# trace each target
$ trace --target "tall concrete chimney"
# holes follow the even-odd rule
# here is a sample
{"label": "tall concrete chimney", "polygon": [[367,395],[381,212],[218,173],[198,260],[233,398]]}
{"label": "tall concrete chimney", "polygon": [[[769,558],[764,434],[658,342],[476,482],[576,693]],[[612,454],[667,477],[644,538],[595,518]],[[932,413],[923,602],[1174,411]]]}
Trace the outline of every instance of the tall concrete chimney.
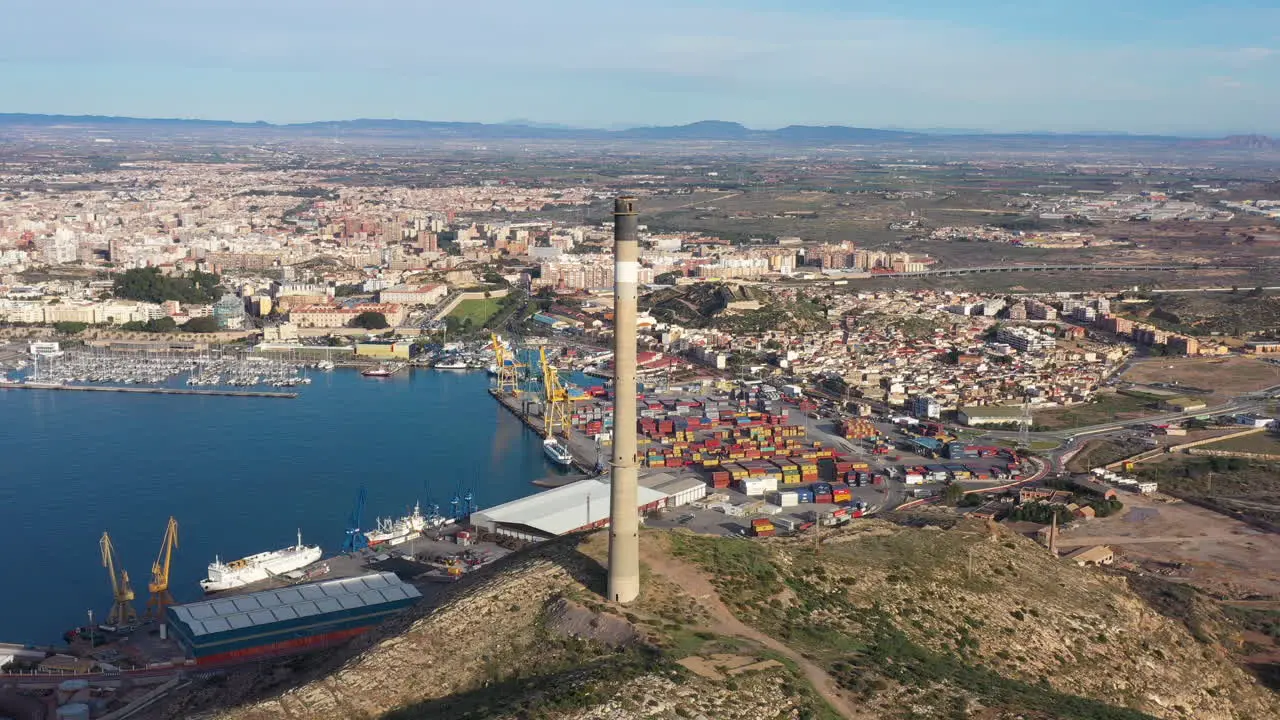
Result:
{"label": "tall concrete chimney", "polygon": [[636,432],[637,421],[636,390],[638,245],[636,202],[634,197],[622,196],[615,199],[614,219],[615,289],[614,322],[614,388],[615,392],[611,484],[608,597],[615,602],[626,603],[637,600],[640,590],[638,531],[638,474]]}

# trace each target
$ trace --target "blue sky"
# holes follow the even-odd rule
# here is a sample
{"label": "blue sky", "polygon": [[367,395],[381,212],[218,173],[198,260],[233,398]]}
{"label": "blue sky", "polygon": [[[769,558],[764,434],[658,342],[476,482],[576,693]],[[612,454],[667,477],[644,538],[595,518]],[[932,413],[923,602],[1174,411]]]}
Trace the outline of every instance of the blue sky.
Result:
{"label": "blue sky", "polygon": [[1280,2],[1240,2],[1053,0],[903,0],[893,3],[828,0],[651,0],[635,4],[590,0],[341,0],[6,0],[0,58],[0,111],[208,118],[289,122],[367,117],[496,122],[517,118],[592,127],[731,119],[759,129],[794,124],[1007,130],[1120,131],[1196,134],[1251,132],[1280,134]]}

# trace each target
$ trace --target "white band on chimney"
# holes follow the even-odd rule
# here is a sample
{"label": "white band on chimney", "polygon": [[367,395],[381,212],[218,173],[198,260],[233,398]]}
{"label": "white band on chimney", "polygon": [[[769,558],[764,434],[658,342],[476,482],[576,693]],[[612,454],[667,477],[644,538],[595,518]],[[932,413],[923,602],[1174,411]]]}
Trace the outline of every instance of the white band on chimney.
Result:
{"label": "white band on chimney", "polygon": [[635,261],[618,261],[615,265],[615,278],[618,283],[636,283],[638,280],[639,263]]}

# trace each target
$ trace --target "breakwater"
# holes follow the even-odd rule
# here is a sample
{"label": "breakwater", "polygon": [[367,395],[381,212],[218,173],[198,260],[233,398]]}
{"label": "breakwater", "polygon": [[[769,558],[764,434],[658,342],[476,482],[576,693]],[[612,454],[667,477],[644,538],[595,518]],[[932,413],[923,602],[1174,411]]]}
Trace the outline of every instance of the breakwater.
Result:
{"label": "breakwater", "polygon": [[125,393],[140,394],[249,397],[293,399],[299,397],[297,392],[239,390],[191,389],[160,387],[131,387],[109,386],[70,385],[39,383],[13,383],[9,384],[0,384],[0,389],[52,390]]}

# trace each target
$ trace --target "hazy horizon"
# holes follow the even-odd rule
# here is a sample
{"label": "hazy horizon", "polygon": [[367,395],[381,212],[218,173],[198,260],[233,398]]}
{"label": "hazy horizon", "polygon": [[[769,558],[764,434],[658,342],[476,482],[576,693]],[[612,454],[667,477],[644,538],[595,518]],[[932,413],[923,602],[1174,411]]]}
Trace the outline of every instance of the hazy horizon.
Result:
{"label": "hazy horizon", "polygon": [[[492,122],[460,120],[446,118],[378,117],[359,116],[344,118],[321,118],[284,122],[272,122],[264,120],[244,120],[216,117],[147,117],[128,115],[110,115],[98,113],[53,113],[0,110],[0,117],[19,115],[52,117],[125,119],[140,121],[181,121],[217,123],[260,124],[276,127],[313,124],[371,122],[472,123],[487,125],[588,132],[616,132],[637,129],[677,127],[710,122],[738,124],[751,131],[767,132],[795,126],[820,127],[803,123],[792,123],[770,126],[754,126],[734,120],[718,118],[706,118],[678,124],[631,123],[612,123],[608,126],[587,126],[541,121],[525,118],[501,120]],[[1058,130],[1028,129],[995,130],[982,128],[922,127],[871,127],[835,124],[824,125],[857,129],[880,130],[930,135],[1029,135],[1164,136],[1194,139],[1218,139],[1231,136],[1271,134],[1227,130],[1215,132],[1145,133],[1119,129],[1064,131]]]}
{"label": "hazy horizon", "polygon": [[986,0],[963,4],[915,0],[886,5],[850,0],[706,0],[696,5],[658,0],[638,8],[578,0],[492,1],[482,6],[424,0],[304,1],[194,0],[179,4],[150,0],[36,2],[15,0],[6,15],[13,32],[0,51],[0,111],[159,118],[172,117],[284,123],[365,118],[394,118],[496,123],[515,117],[583,128],[680,125],[704,119],[723,119],[762,129],[794,124],[884,128],[974,128],[989,132],[1107,132],[1193,136],[1280,134],[1280,8],[1260,8],[1243,0],[1209,3],[1173,0],[1147,10],[1099,0],[1016,5]]}

